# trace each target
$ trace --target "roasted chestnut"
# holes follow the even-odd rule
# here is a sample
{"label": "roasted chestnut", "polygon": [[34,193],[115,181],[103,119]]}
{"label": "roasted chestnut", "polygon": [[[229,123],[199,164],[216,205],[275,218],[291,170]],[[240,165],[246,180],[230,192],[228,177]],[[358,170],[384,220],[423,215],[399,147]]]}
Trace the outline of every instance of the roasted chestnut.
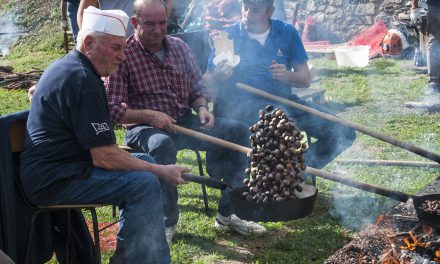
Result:
{"label": "roasted chestnut", "polygon": [[248,155],[251,160],[251,168],[247,168],[245,172],[250,177],[243,182],[249,187],[249,191],[242,193],[243,199],[256,202],[275,202],[295,198],[295,191],[302,191],[301,184],[304,180],[301,174],[306,168],[303,153],[306,151],[307,145],[301,142],[304,137],[299,129],[295,127],[294,121],[290,120],[285,112],[281,109],[268,105],[264,110],[259,110],[259,121],[249,128],[252,134],[249,138],[252,147],[252,151]]}

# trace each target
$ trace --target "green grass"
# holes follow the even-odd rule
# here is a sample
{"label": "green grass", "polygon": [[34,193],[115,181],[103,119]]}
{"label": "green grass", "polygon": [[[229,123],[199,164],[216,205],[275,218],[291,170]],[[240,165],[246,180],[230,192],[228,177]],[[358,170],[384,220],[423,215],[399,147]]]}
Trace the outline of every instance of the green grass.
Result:
{"label": "green grass", "polygon": [[[256,237],[246,238],[236,234],[216,231],[213,225],[217,202],[220,196],[219,191],[207,188],[211,216],[205,216],[200,186],[192,183],[179,187],[179,203],[181,210],[178,232],[171,247],[172,263],[188,263],[322,263],[339,248],[346,244],[363,224],[374,221],[378,213],[386,212],[397,203],[393,200],[318,178],[319,195],[312,214],[302,219],[285,222],[262,224],[269,230],[268,234],[260,238]],[[312,86],[326,89],[326,101],[324,105],[340,117],[372,130],[424,148],[435,153],[440,147],[440,127],[437,114],[431,114],[418,110],[404,108],[404,101],[421,99],[427,80],[426,75],[421,75],[411,69],[411,60],[376,59],[367,68],[338,68],[335,61],[320,58],[310,60],[312,64],[319,70],[319,74]],[[31,35],[21,39],[10,55],[0,59],[0,65],[13,65],[16,72],[28,71],[34,68],[44,69],[48,65],[63,54],[62,45],[62,36],[57,24],[58,1],[51,0],[47,2],[39,0],[22,11],[28,17],[22,21],[23,25],[35,29]],[[354,165],[347,165],[333,161],[324,170],[335,171],[362,181],[413,194],[438,177],[437,169]],[[339,158],[384,159],[426,161],[422,157],[358,132],[356,140],[351,148],[341,154]],[[26,90],[9,91],[0,87],[0,116],[29,108]],[[194,152],[185,150],[178,153],[178,163],[191,167],[194,174],[198,173]],[[99,221],[113,221],[111,206],[98,209]],[[43,18],[34,16],[33,8],[39,5],[52,8]],[[117,126],[116,133],[119,145],[123,143],[124,130]],[[103,263],[107,263],[112,252],[103,252]],[[2,1],[9,7],[19,5],[17,2]]]}
{"label": "green grass", "polygon": [[[194,183],[179,187],[179,203],[181,210],[178,232],[171,247],[172,263],[225,263],[229,261],[237,263],[293,263],[322,263],[338,249],[349,241],[354,233],[367,223],[372,222],[379,213],[387,212],[397,202],[386,198],[318,178],[319,195],[312,214],[306,218],[278,223],[264,223],[270,232],[262,238],[255,237],[245,238],[236,234],[216,231],[213,226],[217,203],[220,196],[219,191],[208,188],[208,194],[211,216],[205,216],[200,186]],[[324,59],[315,59],[311,62],[320,69],[321,74],[312,86],[326,89],[326,106],[343,118],[375,131],[424,148],[434,152],[439,148],[440,127],[438,121],[438,114],[429,114],[422,111],[404,108],[403,103],[407,100],[416,100],[423,95],[426,77],[413,72],[409,66],[411,61],[378,60],[372,61],[368,67],[360,69],[344,68],[337,68],[334,62]],[[413,194],[418,191],[438,176],[437,169],[354,165],[344,165],[333,161],[324,169],[335,171],[362,181]],[[340,158],[386,159],[401,160],[417,160],[424,161],[425,159],[407,151],[358,132],[356,142]],[[22,90],[10,91],[0,88],[0,114],[5,114],[28,108],[26,92]],[[178,163],[192,168],[193,172],[197,174],[198,170],[194,153],[186,150],[178,152]],[[98,210],[100,221],[112,221],[111,207],[105,207]],[[118,143],[122,144],[124,132],[122,128],[116,127]],[[111,252],[103,252],[103,262],[107,263]],[[23,60],[30,56],[23,53]]]}

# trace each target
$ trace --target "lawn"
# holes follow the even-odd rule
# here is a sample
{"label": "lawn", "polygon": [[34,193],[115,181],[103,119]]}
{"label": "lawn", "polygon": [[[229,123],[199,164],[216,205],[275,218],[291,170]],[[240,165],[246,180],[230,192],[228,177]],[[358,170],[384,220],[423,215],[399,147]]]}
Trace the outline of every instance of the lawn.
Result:
{"label": "lawn", "polygon": [[[211,216],[205,216],[200,186],[194,183],[179,187],[181,212],[177,235],[171,246],[172,263],[323,263],[330,255],[349,241],[354,233],[367,223],[372,222],[379,213],[385,212],[395,205],[395,201],[318,178],[319,195],[312,214],[302,219],[275,223],[262,223],[270,232],[263,237],[243,237],[237,234],[217,231],[213,225],[216,206],[219,198],[219,191],[208,188],[208,194]],[[403,107],[404,101],[421,98],[427,77],[412,70],[411,61],[405,60],[378,59],[370,62],[367,68],[337,68],[335,61],[319,58],[310,60],[319,70],[319,74],[312,86],[326,89],[326,106],[338,116],[378,132],[421,147],[433,152],[438,151],[440,130],[438,115]],[[383,166],[350,165],[332,162],[324,170],[355,178],[362,181],[413,194],[437,177],[438,173],[437,169]],[[414,154],[363,134],[357,132],[357,138],[353,146],[338,158],[383,159],[425,161],[425,159]],[[29,108],[25,90],[8,91],[0,88],[0,115]],[[193,168],[193,173],[198,173],[195,156],[192,151],[180,151],[177,162]],[[30,55],[23,54],[24,57],[11,56],[3,59],[1,63],[15,66]],[[112,221],[111,206],[99,210],[99,221]],[[121,128],[116,128],[118,140],[121,144],[124,132]],[[103,263],[107,262],[112,251],[103,251]]]}
{"label": "lawn", "polygon": [[[205,215],[200,185],[192,183],[179,187],[179,203],[181,210],[178,232],[171,246],[172,263],[298,263],[303,264],[322,263],[338,249],[347,243],[357,231],[367,223],[373,222],[378,214],[386,212],[397,203],[393,200],[318,178],[317,185],[319,192],[313,212],[307,217],[286,222],[262,223],[269,231],[264,237],[243,237],[237,234],[217,231],[214,227],[216,206],[220,196],[219,191],[208,188],[210,216]],[[318,75],[310,88],[322,88],[326,89],[324,106],[341,118],[402,141],[410,143],[435,153],[439,153],[440,141],[440,125],[438,113],[430,113],[420,110],[404,108],[404,102],[422,98],[427,79],[426,75],[414,70],[411,60],[375,59],[366,68],[338,68],[335,61],[322,58],[312,58],[310,62],[318,69]],[[51,62],[62,55],[62,35],[58,27],[55,11],[51,11],[46,18],[35,18],[25,14],[23,24],[36,30],[26,39],[20,39],[20,45],[13,47],[11,55],[0,58],[0,65],[13,65],[16,72],[28,71],[34,68],[43,69]],[[348,177],[412,194],[416,193],[438,176],[438,169],[388,166],[349,165],[335,161],[323,169]],[[353,145],[337,158],[427,161],[424,158],[361,133],[357,133],[357,138]],[[0,87],[0,115],[6,114],[29,108],[26,90],[18,90],[10,91]],[[178,163],[191,167],[194,174],[199,173],[194,152],[185,150],[178,153]],[[111,207],[105,207],[98,210],[100,222],[109,222],[113,220]],[[42,6],[56,10],[58,1],[39,1]],[[118,142],[121,143],[125,131],[117,126],[116,130]],[[107,263],[112,250],[103,250],[103,263]]]}

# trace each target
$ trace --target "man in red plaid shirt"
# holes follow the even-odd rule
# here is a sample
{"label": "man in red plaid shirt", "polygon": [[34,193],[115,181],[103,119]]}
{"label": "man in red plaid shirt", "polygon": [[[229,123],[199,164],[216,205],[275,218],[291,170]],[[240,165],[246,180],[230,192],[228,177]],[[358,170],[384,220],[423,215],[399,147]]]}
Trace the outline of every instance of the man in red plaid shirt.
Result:
{"label": "man in red plaid shirt", "polygon": [[[166,8],[162,0],[136,0],[134,4],[134,15],[130,20],[135,29],[135,34],[127,39],[126,60],[118,66],[117,75],[105,80],[112,119],[116,123],[128,124],[125,142],[128,146],[142,150],[154,157],[159,164],[175,164],[177,150],[184,149],[206,150],[207,170],[210,176],[223,180],[235,187],[241,185],[245,176],[244,171],[247,166],[247,157],[243,154],[180,134],[176,134],[175,124],[195,130],[245,146],[248,145],[249,132],[247,126],[240,122],[221,118],[215,119],[208,109],[209,96],[202,82],[202,74],[189,46],[181,40],[166,34],[167,21]],[[240,219],[234,213],[228,196],[229,188],[222,192],[218,207],[218,211],[215,226],[220,229],[234,230],[244,235],[259,234],[266,232],[264,227],[256,223]],[[175,232],[179,214],[177,202],[178,196],[176,187],[163,183],[162,188],[164,203],[166,232],[169,243]],[[193,109],[198,115],[192,114]]]}

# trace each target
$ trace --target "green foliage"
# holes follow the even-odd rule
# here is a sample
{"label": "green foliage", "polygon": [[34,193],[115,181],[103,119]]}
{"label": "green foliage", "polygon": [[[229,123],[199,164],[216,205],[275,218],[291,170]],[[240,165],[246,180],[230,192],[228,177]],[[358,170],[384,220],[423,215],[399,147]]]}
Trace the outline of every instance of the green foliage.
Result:
{"label": "green foliage", "polygon": [[[319,193],[313,212],[306,218],[283,222],[262,224],[270,231],[262,237],[243,237],[235,233],[217,231],[214,227],[215,216],[220,194],[218,190],[207,188],[210,216],[205,215],[200,185],[192,183],[179,187],[180,219],[178,225],[178,232],[171,246],[172,263],[305,263],[321,263],[350,240],[353,234],[367,222],[372,222],[379,212],[385,212],[395,205],[395,201],[329,181],[317,178]],[[403,60],[378,59],[371,61],[367,68],[338,68],[334,60],[321,59],[310,60],[319,73],[312,86],[326,89],[326,102],[324,106],[341,118],[351,121],[369,129],[420,146],[435,153],[440,148],[438,114],[431,114],[419,110],[403,108],[404,101],[422,99],[427,77],[412,70],[411,61]],[[16,72],[26,71],[36,68],[43,69],[63,54],[63,39],[58,23],[59,16],[58,1],[12,1],[0,0],[1,8],[16,8],[22,26],[31,31],[20,39],[9,56],[0,59],[0,64],[13,66]],[[437,177],[438,170],[423,168],[348,165],[333,161],[324,170],[337,172],[344,176],[356,178],[361,181],[413,194]],[[356,142],[338,158],[408,160],[425,160],[419,156],[358,132]],[[0,116],[29,108],[26,90],[11,91],[0,88]],[[184,150],[178,153],[178,163],[190,167],[195,174],[199,174],[194,151]],[[112,207],[98,208],[99,221],[112,222]],[[123,144],[124,129],[118,125],[115,129],[118,144]],[[107,263],[112,252],[103,252],[103,263]],[[365,202],[364,208],[359,204]]]}
{"label": "green foliage", "polygon": [[29,104],[27,94],[25,91],[19,90],[13,91],[9,91],[0,87],[0,116],[19,111],[29,109]]}
{"label": "green foliage", "polygon": [[[218,263],[230,261],[240,263],[293,263],[321,263],[351,239],[353,233],[367,223],[373,221],[379,212],[385,212],[395,205],[395,201],[335,183],[317,178],[319,191],[318,199],[311,215],[302,219],[276,223],[263,223],[270,233],[262,237],[243,237],[234,233],[216,231],[213,225],[215,218],[216,206],[220,197],[220,191],[207,188],[211,216],[205,216],[200,185],[192,183],[179,187],[179,203],[181,211],[177,234],[171,246],[172,263]],[[373,130],[422,147],[434,152],[440,148],[438,115],[402,107],[406,100],[415,100],[422,96],[426,81],[426,77],[413,72],[408,66],[411,61],[378,60],[371,63],[368,67],[359,69],[347,68],[337,68],[333,61],[316,59],[312,62],[320,71],[320,76],[312,86],[326,88],[326,106],[341,117]],[[338,172],[342,175],[355,178],[361,181],[412,194],[417,192],[438,176],[435,169],[383,166],[343,165],[335,161],[323,169]],[[355,144],[338,158],[417,160],[425,160],[409,152],[358,132]],[[26,91],[9,91],[0,88],[0,114],[5,114],[29,108]],[[178,153],[178,163],[190,167],[195,174],[199,174],[194,151],[184,150]],[[113,221],[111,206],[98,209],[100,221]],[[123,143],[124,129],[118,125],[115,129],[119,145]],[[111,252],[103,252],[104,264],[108,261]],[[27,54],[23,48],[21,56],[30,57],[35,55]],[[18,54],[14,53],[10,57],[15,59]]]}
{"label": "green foliage", "polygon": [[33,69],[44,69],[53,61],[63,55],[64,51],[63,33],[59,26],[60,13],[59,6],[59,1],[51,0],[49,1],[41,0],[35,1],[20,1],[10,2],[11,8],[10,12],[14,12],[17,17],[16,21],[20,30],[27,32],[19,37],[15,44],[11,47],[10,54],[0,59],[0,65],[14,65],[14,72],[22,72],[29,71]]}

